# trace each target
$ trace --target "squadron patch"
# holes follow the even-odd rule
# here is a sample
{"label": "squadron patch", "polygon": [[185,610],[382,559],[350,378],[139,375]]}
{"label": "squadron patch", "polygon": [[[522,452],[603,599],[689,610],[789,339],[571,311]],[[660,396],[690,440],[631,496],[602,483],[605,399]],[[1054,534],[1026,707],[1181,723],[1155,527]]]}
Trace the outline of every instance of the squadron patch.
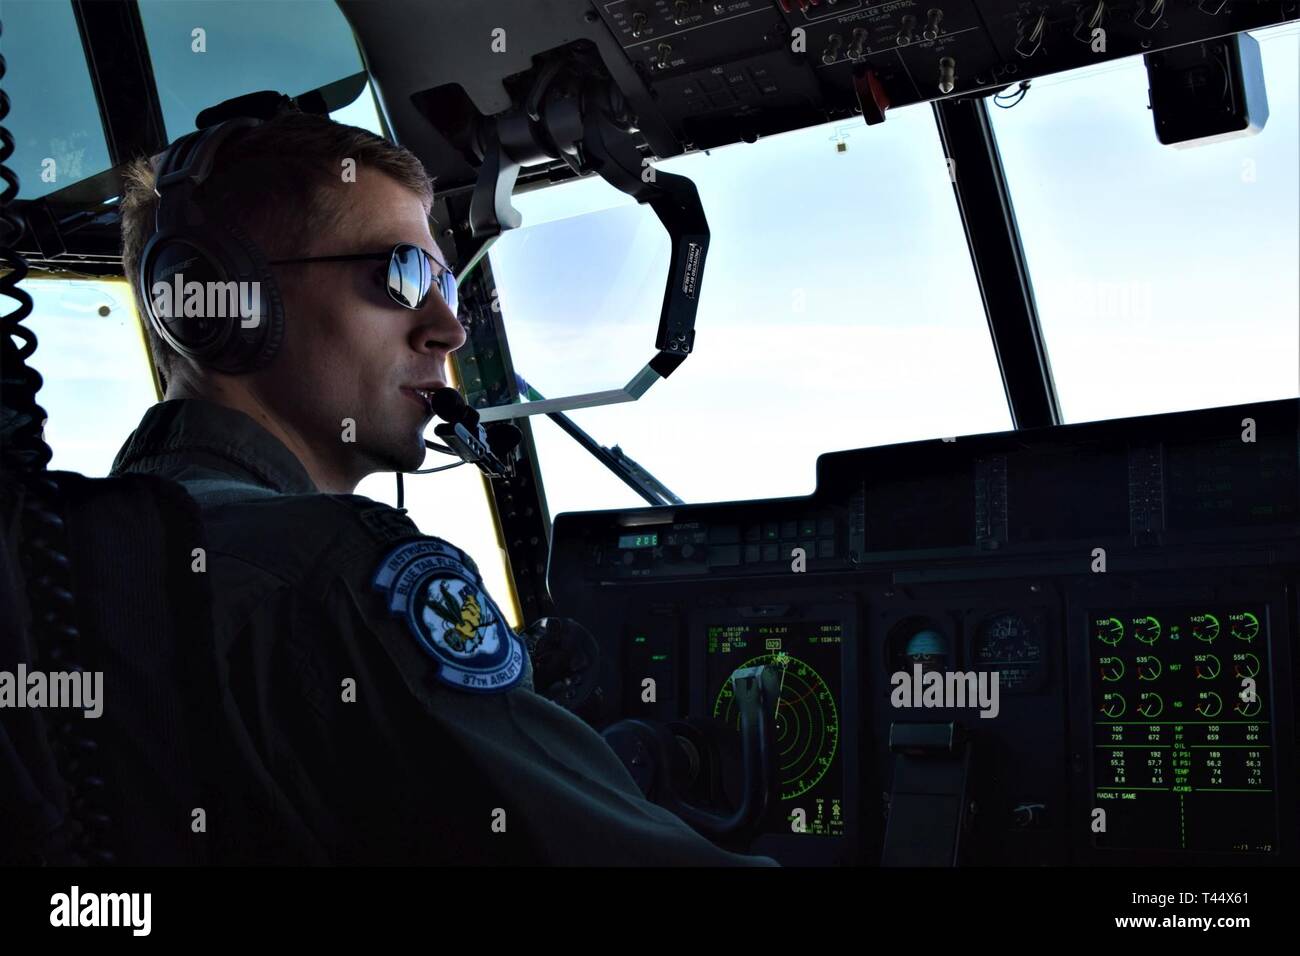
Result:
{"label": "squadron patch", "polygon": [[403,617],[421,647],[440,664],[438,678],[457,689],[489,693],[506,691],[518,685],[524,672],[526,650],[467,563],[465,554],[444,541],[427,538],[406,543],[391,550],[377,569],[372,585],[385,593],[390,613]]}

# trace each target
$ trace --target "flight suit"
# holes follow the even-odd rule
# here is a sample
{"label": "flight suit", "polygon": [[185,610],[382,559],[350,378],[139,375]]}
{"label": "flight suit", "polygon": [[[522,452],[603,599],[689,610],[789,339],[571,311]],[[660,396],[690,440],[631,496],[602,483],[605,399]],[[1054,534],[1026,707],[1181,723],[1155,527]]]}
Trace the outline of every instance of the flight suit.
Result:
{"label": "flight suit", "polygon": [[673,814],[645,800],[621,762],[590,726],[532,690],[529,656],[491,598],[471,557],[449,543],[421,533],[404,512],[359,495],[321,494],[289,449],[244,413],[201,399],[163,401],[149,409],[114,461],[112,474],[150,473],[180,482],[201,505],[206,535],[206,569],[213,591],[215,665],[222,698],[222,730],[233,761],[220,815],[209,827],[228,835],[220,855],[230,862],[350,863],[354,862],[648,865],[775,865],[770,859],[727,853],[693,831]]}

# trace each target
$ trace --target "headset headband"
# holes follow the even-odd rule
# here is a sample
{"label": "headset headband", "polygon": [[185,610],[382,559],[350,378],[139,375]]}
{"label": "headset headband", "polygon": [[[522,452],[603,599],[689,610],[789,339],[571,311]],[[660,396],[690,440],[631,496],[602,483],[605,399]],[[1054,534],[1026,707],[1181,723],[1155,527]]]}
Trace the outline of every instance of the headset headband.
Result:
{"label": "headset headband", "polygon": [[164,153],[158,172],[154,191],[160,200],[156,211],[155,232],[201,224],[204,219],[202,211],[193,200],[193,191],[210,176],[216,154],[223,143],[236,131],[261,125],[261,118],[239,117],[223,121],[214,128],[200,129],[174,144]]}
{"label": "headset headband", "polygon": [[286,95],[273,91],[260,91],[228,100],[200,112],[196,118],[196,131],[175,142],[163,153],[157,172],[155,192],[160,198],[156,219],[156,231],[188,224],[176,218],[187,208],[192,209],[191,224],[202,221],[202,212],[191,202],[193,191],[210,176],[215,157],[222,144],[237,130],[254,127],[285,112],[298,111],[294,101]]}

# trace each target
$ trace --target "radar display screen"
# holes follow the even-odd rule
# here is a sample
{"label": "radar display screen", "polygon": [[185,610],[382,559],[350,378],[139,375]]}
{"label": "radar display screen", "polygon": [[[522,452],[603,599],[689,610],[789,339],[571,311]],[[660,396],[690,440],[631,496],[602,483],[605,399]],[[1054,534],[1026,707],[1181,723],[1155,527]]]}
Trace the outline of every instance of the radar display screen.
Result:
{"label": "radar display screen", "polygon": [[1278,848],[1267,614],[1263,605],[1200,606],[1099,609],[1089,613],[1089,648],[1092,676],[1094,806],[1105,813],[1092,819],[1096,847],[1270,853]]}
{"label": "radar display screen", "polygon": [[[729,677],[737,669],[771,664],[780,670],[780,690],[775,714],[781,808],[768,828],[774,832],[801,832],[812,835],[839,836],[845,833],[844,760],[841,750],[841,679],[842,627],[838,622],[709,625],[706,630],[708,694],[713,716],[739,729],[739,718]],[[790,827],[797,810],[802,810],[802,831]]]}

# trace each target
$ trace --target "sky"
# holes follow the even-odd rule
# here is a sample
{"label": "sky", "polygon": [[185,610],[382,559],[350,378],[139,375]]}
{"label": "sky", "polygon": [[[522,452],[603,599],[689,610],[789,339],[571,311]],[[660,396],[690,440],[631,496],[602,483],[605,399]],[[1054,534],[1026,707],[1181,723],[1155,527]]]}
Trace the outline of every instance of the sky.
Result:
{"label": "sky", "polygon": [[[712,230],[691,357],[637,401],[567,413],[602,445],[618,445],[688,503],[811,494],[817,455],[832,450],[1009,429],[1010,420],[945,161],[928,105],[890,111],[884,124],[837,123],[665,161],[656,167],[695,180]],[[1159,145],[1154,136],[1140,57],[1036,80],[1018,106],[992,110],[1065,420],[1078,422],[1300,395],[1300,201],[1297,197],[1300,25],[1259,32],[1271,115],[1260,134],[1183,151]],[[547,398],[624,386],[651,358],[668,263],[668,238],[651,212],[597,179],[516,196],[525,226],[500,238],[490,255],[516,370]],[[54,467],[100,476],[154,397],[127,289],[121,282],[27,282],[37,304],[33,318]],[[507,590],[483,482],[472,466],[407,479],[407,505],[422,530],[455,542],[475,556],[494,595]],[[641,499],[542,415],[532,417],[548,513],[642,506]],[[369,90],[335,119],[377,129]],[[396,487],[391,475],[367,478],[357,492],[392,504]],[[37,156],[53,137],[22,146],[22,86],[11,83],[21,156]],[[174,110],[190,110],[189,93],[170,87]],[[288,88],[274,76],[246,88]],[[93,166],[93,149],[75,154]]]}

